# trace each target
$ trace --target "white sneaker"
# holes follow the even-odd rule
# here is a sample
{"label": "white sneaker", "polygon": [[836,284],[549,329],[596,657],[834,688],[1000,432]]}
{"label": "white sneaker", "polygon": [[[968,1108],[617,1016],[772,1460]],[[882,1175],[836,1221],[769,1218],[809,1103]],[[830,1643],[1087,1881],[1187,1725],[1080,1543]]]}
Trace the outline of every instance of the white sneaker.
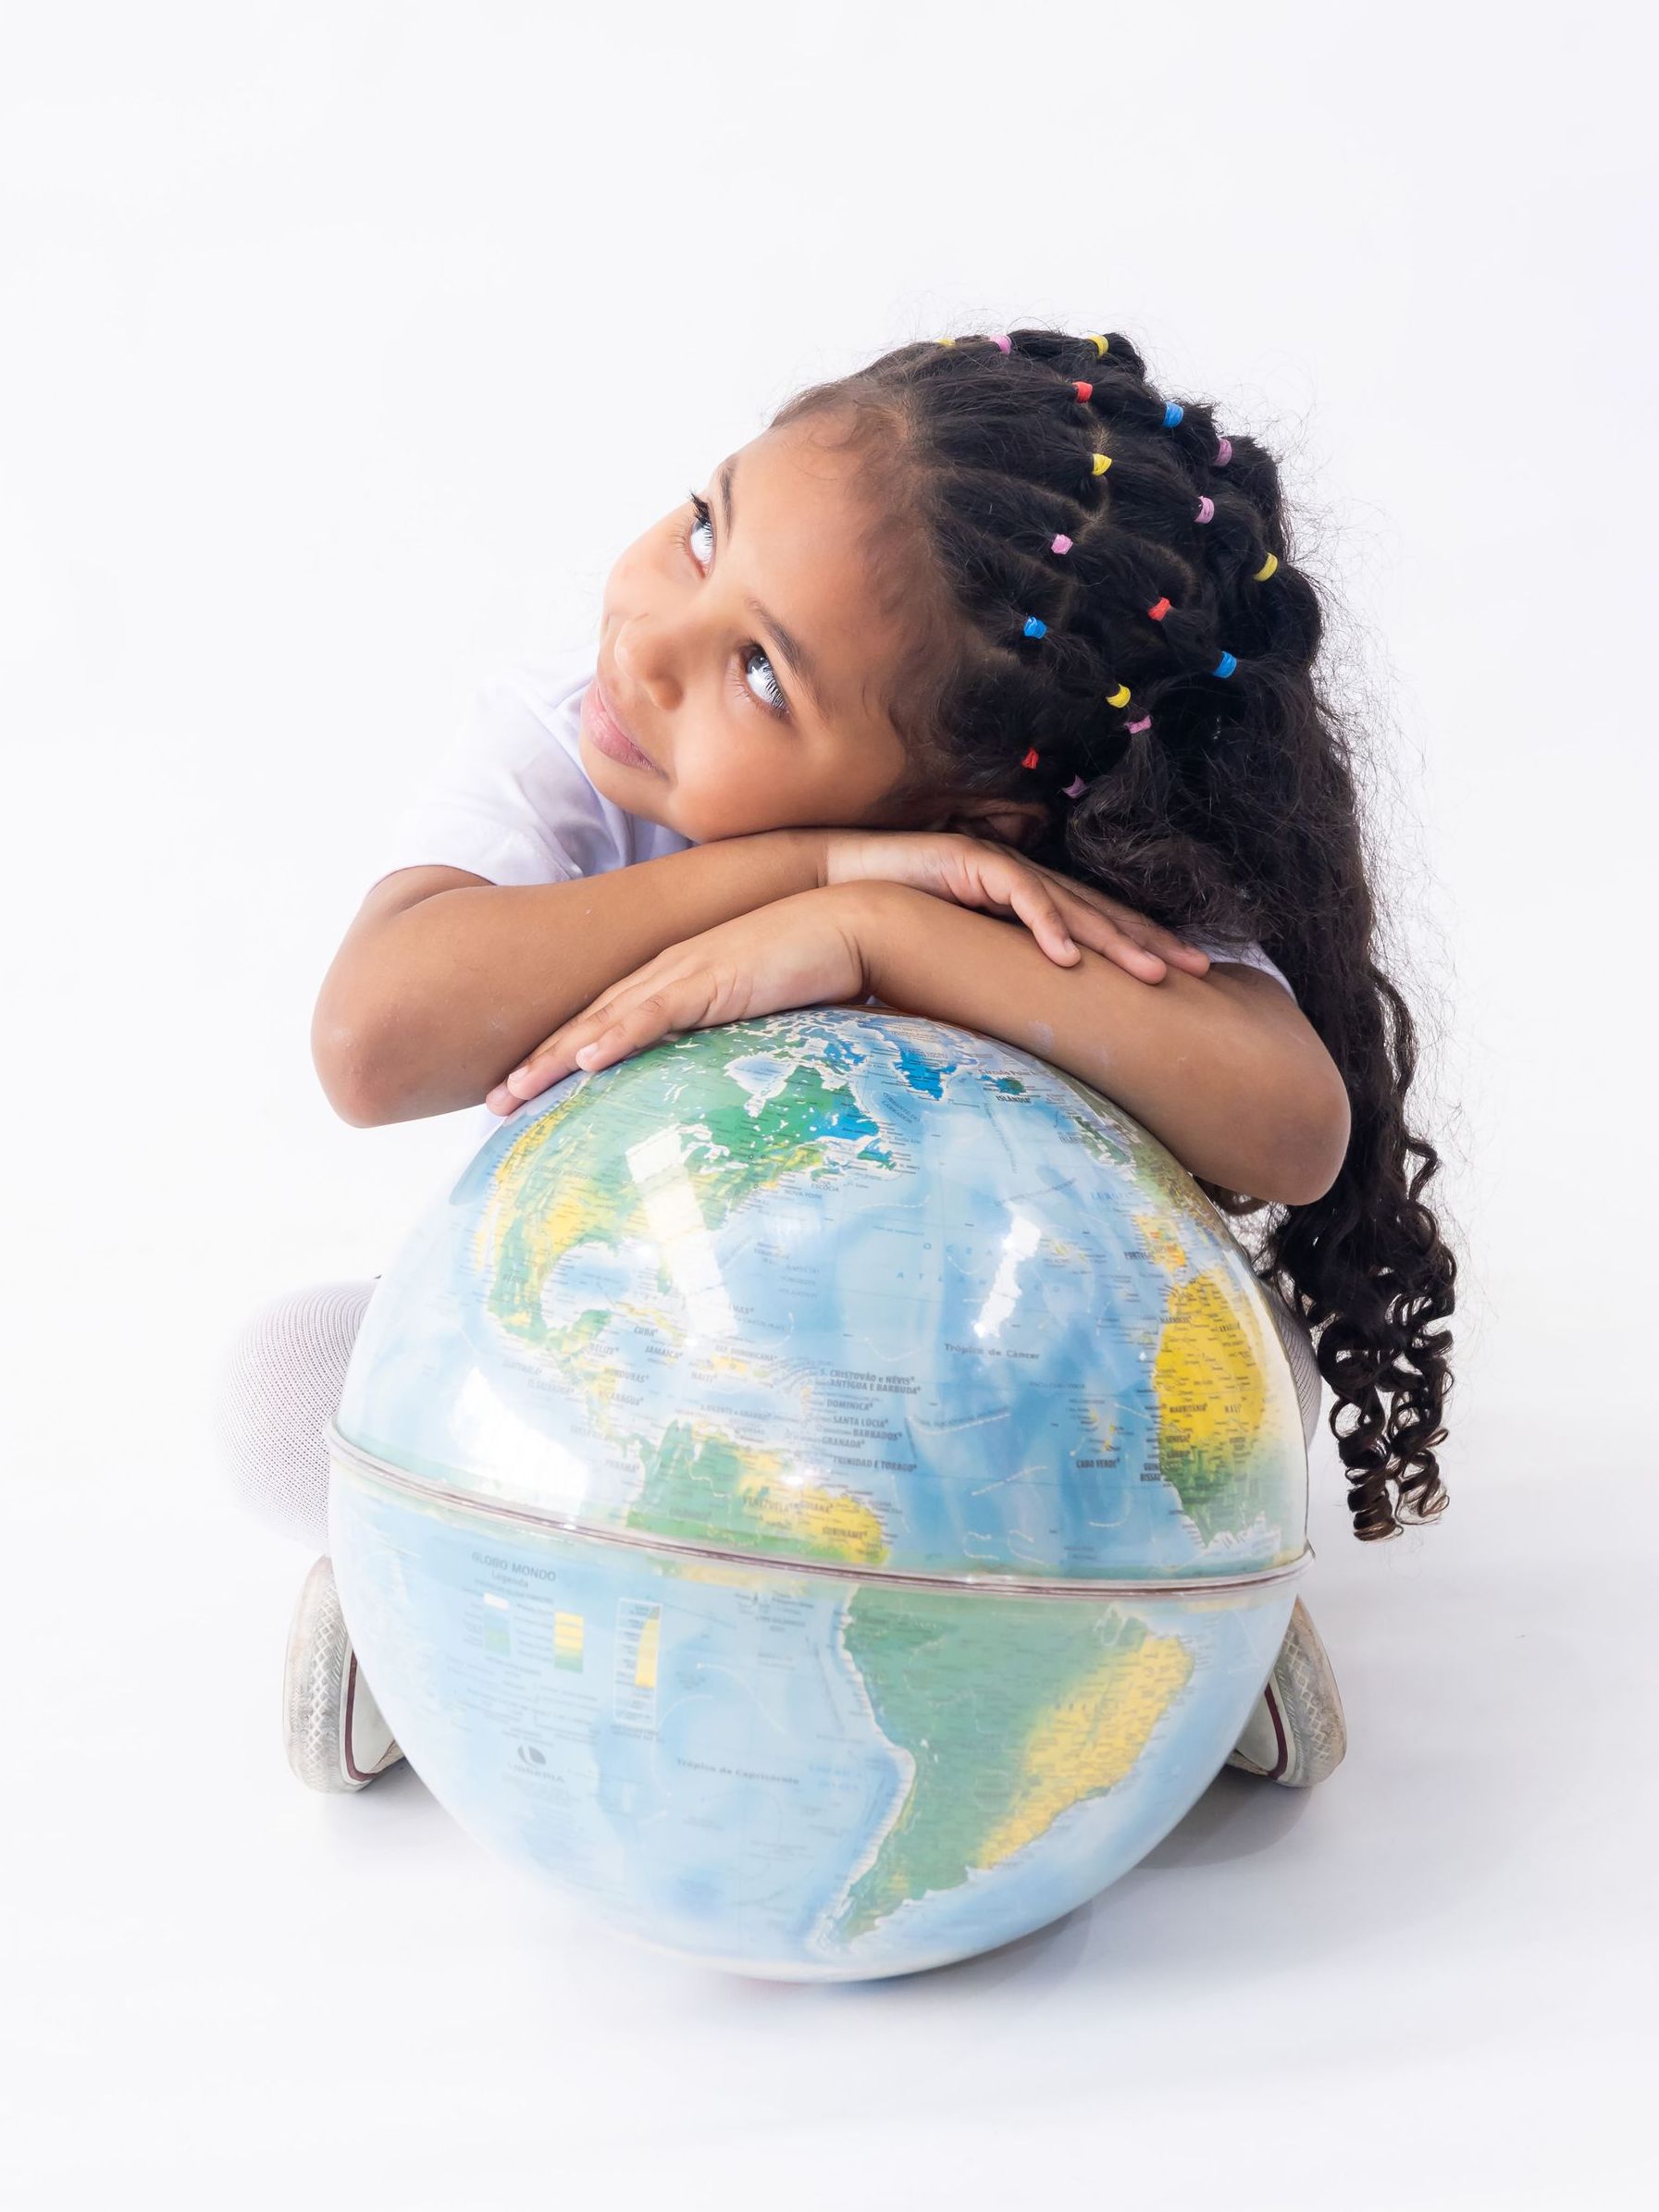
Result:
{"label": "white sneaker", "polygon": [[358,1667],[339,1603],[330,1561],[326,1556],[316,1560],[303,1587],[288,1638],[283,1684],[283,1737],[288,1762],[297,1778],[310,1788],[325,1792],[357,1791],[402,1757]]}
{"label": "white sneaker", "polygon": [[1302,1600],[1298,1598],[1273,1671],[1233,1749],[1224,1763],[1288,1786],[1311,1786],[1327,1777],[1342,1761],[1347,1745],[1342,1702],[1329,1658]]}

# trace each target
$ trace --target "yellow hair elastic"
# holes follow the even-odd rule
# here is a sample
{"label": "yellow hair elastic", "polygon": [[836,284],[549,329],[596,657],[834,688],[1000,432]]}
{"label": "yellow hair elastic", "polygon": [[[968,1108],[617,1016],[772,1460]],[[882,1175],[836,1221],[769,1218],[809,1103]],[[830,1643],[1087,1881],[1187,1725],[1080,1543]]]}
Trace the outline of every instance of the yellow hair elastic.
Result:
{"label": "yellow hair elastic", "polygon": [[1253,580],[1265,581],[1274,574],[1279,564],[1276,556],[1269,552],[1263,566],[1253,574]]}
{"label": "yellow hair elastic", "polygon": [[1096,344],[1097,351],[1097,357],[1104,357],[1108,352],[1109,349],[1108,339],[1104,335],[1089,333],[1085,335]]}
{"label": "yellow hair elastic", "polygon": [[1120,683],[1117,690],[1108,696],[1107,704],[1115,709],[1122,708],[1130,702],[1132,694],[1128,686]]}
{"label": "yellow hair elastic", "polygon": [[952,347],[956,342],[955,337],[944,337],[935,341],[942,346]]}
{"label": "yellow hair elastic", "polygon": [[1103,451],[1097,451],[1093,455],[1092,474],[1096,476],[1103,475],[1112,464],[1110,456]]}

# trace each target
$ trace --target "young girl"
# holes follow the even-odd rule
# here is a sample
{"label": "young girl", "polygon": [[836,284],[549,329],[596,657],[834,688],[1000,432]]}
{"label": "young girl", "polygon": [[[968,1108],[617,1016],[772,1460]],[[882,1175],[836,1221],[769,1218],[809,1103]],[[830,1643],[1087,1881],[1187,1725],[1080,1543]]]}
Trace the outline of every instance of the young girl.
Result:
{"label": "young girl", "polygon": [[[1438,1460],[1456,1266],[1421,1194],[1440,1158],[1405,1118],[1417,1053],[1411,1013],[1380,967],[1347,740],[1317,680],[1320,601],[1293,559],[1275,463],[1253,439],[1223,435],[1207,404],[1159,396],[1124,336],[1033,330],[914,343],[798,397],[613,567],[596,646],[518,672],[480,694],[472,724],[427,790],[405,812],[318,997],[313,1051],[329,1101],[359,1126],[482,1105],[471,1140],[576,1069],[600,1069],[667,1035],[803,1005],[870,1000],[999,1036],[1085,1080],[1137,1117],[1232,1217],[1258,1217],[1253,1259],[1281,1328],[1311,1441],[1324,1378],[1356,1536],[1373,1541],[1444,1510]],[[327,1547],[327,1424],[371,1284],[340,1284],[273,1301],[231,1346],[218,1400],[224,1452],[243,1499],[292,1534]],[[315,1787],[356,1788],[400,1756],[353,1661],[325,1556],[309,1576],[290,1639],[284,1717],[291,1764]],[[1343,1755],[1342,1708],[1321,1644],[1299,1600],[1277,1666],[1230,1762],[1290,1785],[1316,1782]]]}

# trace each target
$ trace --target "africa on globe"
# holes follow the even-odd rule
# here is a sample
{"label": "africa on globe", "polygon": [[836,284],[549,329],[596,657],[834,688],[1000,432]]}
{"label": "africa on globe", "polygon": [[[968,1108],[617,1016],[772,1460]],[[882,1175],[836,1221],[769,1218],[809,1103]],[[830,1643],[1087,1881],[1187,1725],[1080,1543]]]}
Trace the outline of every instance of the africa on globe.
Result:
{"label": "africa on globe", "polygon": [[577,1072],[502,1124],[422,1219],[375,1290],[329,1435],[331,1557],[352,1639],[397,1743],[437,1798],[475,1838],[635,1938],[733,1971],[784,1980],[905,1974],[984,1951],[1062,1917],[1140,1861],[1214,1779],[1273,1666],[1306,1559],[1306,1459],[1293,1379],[1250,1259],[1186,1170],[1123,1110],[1073,1079],[998,1040],[883,1008],[828,1006],[689,1033],[594,1073]]}

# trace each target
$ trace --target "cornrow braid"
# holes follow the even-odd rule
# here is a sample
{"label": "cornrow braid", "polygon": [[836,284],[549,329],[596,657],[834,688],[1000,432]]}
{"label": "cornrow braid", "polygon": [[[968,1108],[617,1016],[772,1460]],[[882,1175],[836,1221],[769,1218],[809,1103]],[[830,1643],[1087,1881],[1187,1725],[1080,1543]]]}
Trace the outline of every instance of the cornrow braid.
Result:
{"label": "cornrow braid", "polygon": [[[1276,463],[1251,436],[1220,431],[1209,402],[1157,392],[1139,352],[1123,333],[1025,329],[918,341],[792,398],[773,420],[778,428],[813,415],[843,417],[867,467],[873,562],[886,557],[904,580],[910,642],[885,702],[922,793],[1023,802],[1038,820],[1028,847],[1035,861],[1102,889],[1176,931],[1263,944],[1344,1077],[1353,1114],[1349,1153],[1335,1184],[1314,1204],[1270,1210],[1253,1257],[1315,1332],[1356,1535],[1369,1541],[1439,1514],[1447,1502],[1435,1453],[1447,1390],[1456,1265],[1421,1193],[1441,1160],[1405,1118],[1418,1050],[1411,1011],[1379,963],[1350,740],[1315,671],[1323,634],[1320,594],[1293,556]],[[1205,1185],[1219,1206],[1237,1217],[1263,1213],[1261,1202]]]}

